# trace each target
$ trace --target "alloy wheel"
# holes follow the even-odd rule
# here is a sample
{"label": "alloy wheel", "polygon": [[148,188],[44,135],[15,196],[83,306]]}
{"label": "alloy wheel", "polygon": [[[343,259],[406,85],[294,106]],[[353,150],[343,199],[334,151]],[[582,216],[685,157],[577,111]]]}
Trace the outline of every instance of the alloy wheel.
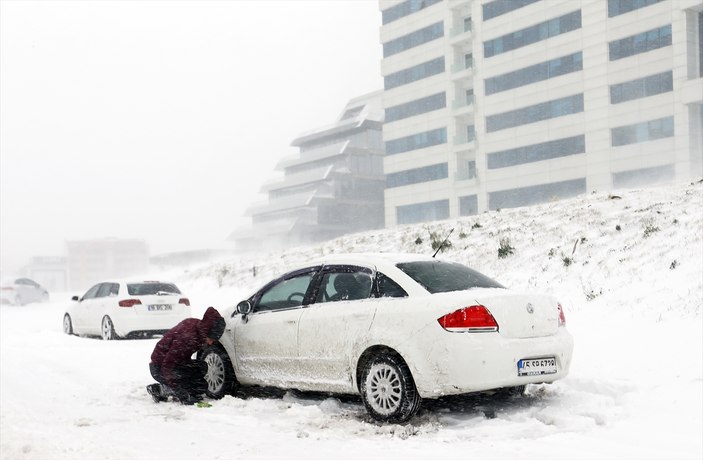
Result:
{"label": "alloy wheel", "polygon": [[397,411],[402,403],[402,392],[401,377],[396,368],[392,367],[385,363],[376,363],[370,369],[366,379],[366,390],[368,402],[377,413],[385,415],[390,415]]}

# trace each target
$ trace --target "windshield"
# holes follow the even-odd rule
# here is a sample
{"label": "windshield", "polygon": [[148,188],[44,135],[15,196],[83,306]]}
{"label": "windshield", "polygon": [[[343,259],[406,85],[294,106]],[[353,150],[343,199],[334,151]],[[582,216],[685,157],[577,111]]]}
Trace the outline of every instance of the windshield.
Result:
{"label": "windshield", "polygon": [[403,263],[398,264],[397,267],[426,289],[429,293],[435,293],[465,290],[476,288],[505,288],[504,286],[488,277],[466,266],[456,263],[450,263],[436,260],[438,261],[423,261]]}
{"label": "windshield", "polygon": [[149,283],[139,283],[127,284],[128,294],[133,296],[148,295],[156,295],[181,294],[180,290],[175,285],[170,283],[151,282]]}

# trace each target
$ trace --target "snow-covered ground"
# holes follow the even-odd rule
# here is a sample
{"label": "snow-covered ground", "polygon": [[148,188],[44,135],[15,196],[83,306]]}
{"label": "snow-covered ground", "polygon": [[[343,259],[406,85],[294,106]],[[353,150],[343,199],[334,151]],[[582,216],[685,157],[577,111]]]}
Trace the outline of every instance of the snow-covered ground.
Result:
{"label": "snow-covered ground", "polygon": [[[451,220],[352,235],[316,246],[262,254],[158,275],[176,281],[192,300],[197,317],[211,304],[222,310],[242,299],[270,277],[320,254],[347,251],[398,251],[432,253],[430,232],[443,236],[452,228],[451,247],[436,257],[463,262],[513,288],[551,292],[561,299],[576,346],[570,376],[554,385],[531,385],[523,398],[497,400],[479,395],[425,401],[417,417],[404,426],[373,423],[358,399],[309,394],[255,391],[213,402],[210,408],[153,403],[143,388],[151,381],[147,365],[156,339],[107,342],[96,339],[67,336],[61,332],[61,318],[71,293],[52,295],[52,303],[0,308],[0,457],[4,459],[85,459],[376,458],[703,459],[703,183],[699,182],[609,194],[597,193],[569,200]],[[498,248],[507,238],[514,254],[499,259]]]}

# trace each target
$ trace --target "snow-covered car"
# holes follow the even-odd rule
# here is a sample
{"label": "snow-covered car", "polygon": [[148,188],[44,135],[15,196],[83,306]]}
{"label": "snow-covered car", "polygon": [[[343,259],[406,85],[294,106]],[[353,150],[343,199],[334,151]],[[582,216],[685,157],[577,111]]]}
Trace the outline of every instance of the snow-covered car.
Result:
{"label": "snow-covered car", "polygon": [[23,305],[34,302],[43,302],[49,300],[49,294],[46,289],[34,280],[27,278],[12,278],[1,281],[0,292],[0,304]]}
{"label": "snow-covered car", "polygon": [[573,339],[565,326],[564,311],[556,299],[548,295],[513,292],[490,278],[463,265],[416,254],[349,254],[330,256],[290,272],[268,283],[247,299],[224,311],[227,325],[220,342],[204,350],[199,357],[208,364],[208,395],[215,398],[223,397],[238,384],[348,394],[359,393],[368,412],[378,421],[407,422],[419,408],[422,398],[496,390],[506,393],[523,393],[526,384],[553,382],[567,375],[572,359]]}
{"label": "snow-covered car", "polygon": [[184,319],[191,317],[190,302],[173,283],[158,281],[109,281],[99,283],[90,288],[82,297],[74,296],[63,318],[63,330],[66,334],[87,335],[98,335],[106,340],[163,334]]}

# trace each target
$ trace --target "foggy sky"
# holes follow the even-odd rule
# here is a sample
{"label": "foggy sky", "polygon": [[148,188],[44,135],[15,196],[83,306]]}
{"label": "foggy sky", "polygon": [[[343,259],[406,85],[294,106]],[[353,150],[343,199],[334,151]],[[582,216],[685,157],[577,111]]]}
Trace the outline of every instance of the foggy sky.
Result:
{"label": "foggy sky", "polygon": [[33,256],[65,255],[65,240],[112,237],[145,239],[153,254],[220,246],[232,230],[249,219],[242,216],[250,203],[266,198],[258,194],[262,183],[280,174],[272,170],[279,159],[298,151],[289,144],[298,134],[332,122],[350,98],[383,88],[380,73],[381,47],[379,43],[380,16],[377,0],[279,1],[250,0],[207,2],[164,1],[150,2],[19,2],[2,0],[0,4],[0,264],[3,273],[15,271]]}

